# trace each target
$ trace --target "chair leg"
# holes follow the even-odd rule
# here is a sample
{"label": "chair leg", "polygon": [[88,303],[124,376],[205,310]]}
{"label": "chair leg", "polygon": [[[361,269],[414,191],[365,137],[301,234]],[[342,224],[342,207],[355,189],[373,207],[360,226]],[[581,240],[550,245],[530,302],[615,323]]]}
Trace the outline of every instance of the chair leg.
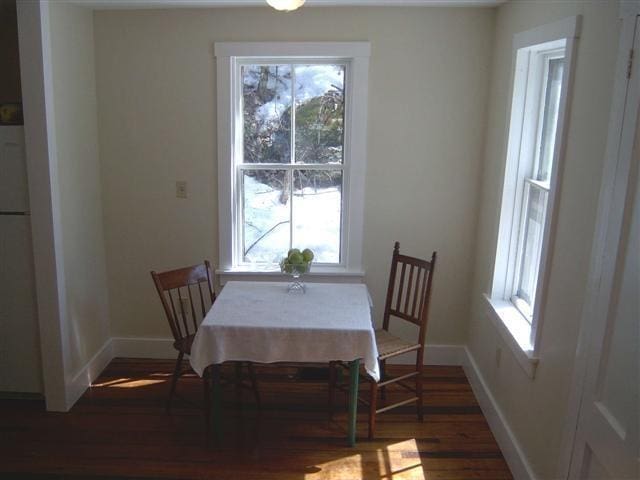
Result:
{"label": "chair leg", "polygon": [[[379,362],[380,368],[380,376],[382,382],[386,379],[386,360],[382,360]],[[381,397],[382,400],[386,400],[386,388],[387,387],[383,386],[379,388]]]}
{"label": "chair leg", "polygon": [[419,422],[423,422],[423,391],[422,382],[423,368],[421,364],[417,366],[418,375],[416,375],[416,394],[418,398],[417,403],[417,414]]}
{"label": "chair leg", "polygon": [[209,445],[208,444],[210,439],[211,415],[211,404],[210,391],[211,387],[209,379],[210,377],[210,368],[207,367],[203,373],[203,378],[202,376],[203,384],[204,403],[205,423],[205,444]]}
{"label": "chair leg", "polygon": [[247,362],[247,367],[249,374],[249,376],[254,394],[256,402],[257,407],[260,408],[261,404],[260,396],[258,388],[258,384],[257,379],[253,365],[251,362]]}
{"label": "chair leg", "polygon": [[377,395],[378,393],[378,383],[374,381],[371,381],[370,394],[370,401],[369,420],[368,439],[373,440],[374,438],[376,422]]}
{"label": "chair leg", "polygon": [[331,420],[333,417],[333,409],[337,374],[336,370],[336,366],[335,362],[329,362],[329,375],[328,398],[328,405],[329,419]]}
{"label": "chair leg", "polygon": [[184,352],[180,351],[177,359],[172,379],[170,389],[169,395],[166,407],[167,414],[169,414],[171,409],[171,404],[176,388],[177,381],[180,376],[181,372],[182,363],[184,355]]}

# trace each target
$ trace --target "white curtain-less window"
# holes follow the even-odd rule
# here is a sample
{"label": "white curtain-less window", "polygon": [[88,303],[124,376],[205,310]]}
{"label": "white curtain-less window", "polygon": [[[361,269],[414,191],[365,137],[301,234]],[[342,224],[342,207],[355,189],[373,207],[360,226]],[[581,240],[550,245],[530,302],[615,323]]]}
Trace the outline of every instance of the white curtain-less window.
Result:
{"label": "white curtain-less window", "polygon": [[546,289],[546,272],[552,249],[555,198],[558,190],[568,113],[568,101],[572,80],[572,63],[580,22],[580,17],[572,17],[516,35],[514,39],[514,66],[512,99],[504,182],[492,290],[486,297],[491,317],[529,375],[533,377],[538,360],[539,342]]}
{"label": "white curtain-less window", "polygon": [[285,252],[293,247],[310,248],[315,254],[315,264],[340,265],[341,251],[343,173],[344,168],[345,64],[291,63],[258,64],[251,62],[239,64],[239,79],[241,92],[241,110],[242,150],[237,153],[235,164],[239,195],[239,239],[238,264],[276,264]]}
{"label": "white curtain-less window", "polygon": [[528,323],[532,324],[542,250],[555,148],[565,58],[564,48],[553,52],[544,52],[530,53],[528,82],[541,82],[539,91],[530,93],[535,97],[527,99],[536,103],[538,107],[533,120],[533,126],[528,133],[535,136],[534,150],[531,160],[521,159],[527,171],[520,187],[524,192],[520,216],[522,220],[520,225],[515,225],[519,230],[519,238],[517,243],[513,302],[523,315]]}
{"label": "white curtain-less window", "polygon": [[219,179],[220,267],[224,272],[256,272],[277,270],[277,264],[290,248],[310,248],[315,252],[314,271],[337,273],[361,272],[362,224],[363,214],[367,84],[369,45],[363,42],[347,43],[219,43],[215,46],[218,73],[218,163]]}

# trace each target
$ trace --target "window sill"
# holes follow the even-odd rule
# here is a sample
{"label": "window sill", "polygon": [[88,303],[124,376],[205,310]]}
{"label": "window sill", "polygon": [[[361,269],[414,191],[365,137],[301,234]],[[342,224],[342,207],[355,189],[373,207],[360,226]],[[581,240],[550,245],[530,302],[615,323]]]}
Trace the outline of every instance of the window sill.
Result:
{"label": "window sill", "polygon": [[493,322],[505,342],[510,348],[519,364],[531,379],[534,378],[539,359],[534,352],[534,347],[530,341],[531,326],[511,302],[504,300],[492,299],[486,294],[483,295],[487,305],[487,315]]}
{"label": "window sill", "polygon": [[[240,267],[215,271],[218,274],[220,279],[220,284],[223,285],[228,281],[290,281],[291,277],[277,270],[270,269],[258,270],[260,269]],[[365,273],[362,271],[348,271],[345,269],[326,267],[314,267],[311,272],[304,275],[307,282],[332,283],[363,283]]]}

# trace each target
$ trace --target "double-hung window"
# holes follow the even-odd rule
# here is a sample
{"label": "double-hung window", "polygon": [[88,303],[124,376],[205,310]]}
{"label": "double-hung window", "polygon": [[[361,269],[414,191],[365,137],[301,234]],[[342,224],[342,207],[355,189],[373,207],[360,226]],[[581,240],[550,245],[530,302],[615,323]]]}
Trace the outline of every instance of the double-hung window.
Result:
{"label": "double-hung window", "polygon": [[560,170],[564,148],[565,122],[568,115],[567,99],[571,81],[571,68],[579,17],[574,17],[516,35],[514,43],[514,63],[513,90],[503,191],[492,291],[487,297],[491,314],[504,336],[531,375],[535,371],[545,291],[545,272],[550,257],[554,216],[554,201],[557,194]]}
{"label": "double-hung window", "polygon": [[362,217],[363,213],[367,80],[369,44],[358,43],[230,43],[216,44],[218,76],[218,149],[220,240],[221,269],[227,272],[253,272],[276,269],[278,262],[290,248],[310,248],[315,253],[314,271],[356,273],[361,271]]}

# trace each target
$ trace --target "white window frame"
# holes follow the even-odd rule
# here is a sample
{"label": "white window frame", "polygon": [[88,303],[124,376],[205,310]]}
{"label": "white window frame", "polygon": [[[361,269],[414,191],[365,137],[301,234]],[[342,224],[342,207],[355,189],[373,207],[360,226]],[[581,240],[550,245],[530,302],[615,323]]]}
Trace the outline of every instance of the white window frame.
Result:
{"label": "white window frame", "polygon": [[[493,276],[490,293],[484,295],[490,317],[528,375],[533,378],[539,361],[540,341],[547,290],[548,268],[552,252],[557,213],[557,199],[566,147],[567,125],[574,71],[575,56],[581,21],[581,16],[574,16],[514,35],[513,54],[512,99],[498,236]],[[549,58],[557,57],[560,50],[564,50],[564,68],[560,98],[555,143],[549,182],[546,210],[535,295],[532,312],[529,303],[517,297],[526,212],[525,199],[525,185],[535,162],[535,147],[539,141],[538,127],[540,120],[546,66]]]}
{"label": "white window frame", "polygon": [[367,119],[368,77],[370,49],[369,42],[324,42],[320,43],[256,42],[226,42],[214,44],[217,72],[218,188],[219,212],[219,269],[224,281],[239,276],[279,276],[277,265],[262,266],[242,264],[236,255],[239,243],[237,223],[240,217],[238,191],[240,184],[236,174],[236,152],[241,152],[241,133],[237,127],[242,122],[238,99],[240,65],[250,62],[272,62],[276,60],[285,63],[316,62],[334,62],[346,65],[345,86],[345,124],[342,197],[343,209],[340,264],[314,267],[310,274],[320,276],[363,277],[362,264],[362,251]]}

